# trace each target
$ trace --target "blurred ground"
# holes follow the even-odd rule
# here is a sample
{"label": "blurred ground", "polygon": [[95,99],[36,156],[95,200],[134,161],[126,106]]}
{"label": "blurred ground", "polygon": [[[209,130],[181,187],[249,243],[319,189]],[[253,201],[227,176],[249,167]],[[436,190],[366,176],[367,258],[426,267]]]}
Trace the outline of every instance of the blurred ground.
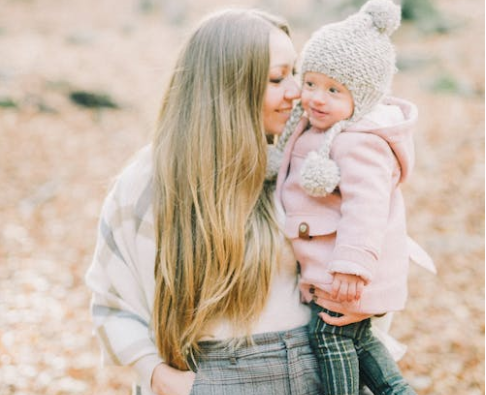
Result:
{"label": "blurred ground", "polygon": [[[0,395],[54,395],[83,394],[120,395],[129,393],[130,376],[121,368],[100,370],[98,348],[92,336],[88,310],[89,295],[82,278],[89,264],[94,246],[97,217],[110,181],[136,149],[148,141],[162,91],[176,51],[189,25],[210,9],[230,2],[184,0],[165,5],[156,0],[0,0],[0,315]],[[433,255],[440,273],[435,277],[413,266],[410,279],[410,300],[406,311],[397,315],[391,332],[410,349],[399,365],[420,395],[484,395],[484,3],[478,0],[450,1],[436,0],[438,10],[453,21],[452,29],[444,32],[428,32],[407,21],[394,37],[400,56],[400,71],[394,87],[395,94],[416,102],[421,112],[417,134],[417,163],[415,175],[404,189],[408,207],[410,233]],[[313,29],[334,15],[326,11],[338,2],[300,1],[261,1],[291,20],[298,50]],[[83,108],[68,98],[71,92],[79,90],[103,94],[120,108]],[[232,2],[249,6],[259,3],[255,1]]]}

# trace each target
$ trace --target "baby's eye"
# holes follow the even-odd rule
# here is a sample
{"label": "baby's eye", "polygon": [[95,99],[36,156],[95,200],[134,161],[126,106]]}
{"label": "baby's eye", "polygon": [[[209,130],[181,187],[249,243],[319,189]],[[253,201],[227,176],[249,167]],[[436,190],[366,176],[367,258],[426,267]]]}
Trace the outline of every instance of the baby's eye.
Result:
{"label": "baby's eye", "polygon": [[314,83],[311,81],[305,81],[305,86],[310,88],[314,87]]}
{"label": "baby's eye", "polygon": [[339,93],[339,90],[337,88],[333,87],[332,87],[328,90],[332,93]]}

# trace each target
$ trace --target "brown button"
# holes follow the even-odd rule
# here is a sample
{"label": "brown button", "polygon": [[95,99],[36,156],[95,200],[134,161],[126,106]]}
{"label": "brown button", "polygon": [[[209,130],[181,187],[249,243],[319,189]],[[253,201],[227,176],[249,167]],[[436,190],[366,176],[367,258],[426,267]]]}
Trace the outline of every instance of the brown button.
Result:
{"label": "brown button", "polygon": [[298,228],[299,232],[299,238],[305,239],[309,239],[311,238],[309,235],[309,226],[307,223],[303,222],[301,222]]}

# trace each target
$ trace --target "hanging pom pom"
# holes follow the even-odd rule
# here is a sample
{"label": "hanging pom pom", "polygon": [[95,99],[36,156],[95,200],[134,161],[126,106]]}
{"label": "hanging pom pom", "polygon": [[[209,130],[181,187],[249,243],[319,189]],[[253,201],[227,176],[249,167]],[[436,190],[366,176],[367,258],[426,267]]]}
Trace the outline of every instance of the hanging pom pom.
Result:
{"label": "hanging pom pom", "polygon": [[311,196],[318,197],[323,197],[333,192],[339,183],[340,179],[339,169],[335,161],[318,154],[318,153],[314,151],[309,153],[309,154],[305,160],[301,170],[301,185],[306,192]]}
{"label": "hanging pom pom", "polygon": [[380,32],[388,35],[389,36],[400,26],[401,14],[401,10],[400,6],[396,5],[390,0],[370,0],[361,8],[361,12],[365,12],[371,16],[373,23]]}

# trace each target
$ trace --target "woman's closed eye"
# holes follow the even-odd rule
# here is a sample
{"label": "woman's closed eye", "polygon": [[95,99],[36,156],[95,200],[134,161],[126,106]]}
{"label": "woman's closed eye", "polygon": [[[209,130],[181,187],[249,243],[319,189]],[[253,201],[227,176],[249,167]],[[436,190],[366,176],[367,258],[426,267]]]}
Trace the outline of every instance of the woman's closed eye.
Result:
{"label": "woman's closed eye", "polygon": [[276,78],[270,78],[270,82],[276,84],[277,84],[281,83],[284,79],[284,77],[280,77]]}

